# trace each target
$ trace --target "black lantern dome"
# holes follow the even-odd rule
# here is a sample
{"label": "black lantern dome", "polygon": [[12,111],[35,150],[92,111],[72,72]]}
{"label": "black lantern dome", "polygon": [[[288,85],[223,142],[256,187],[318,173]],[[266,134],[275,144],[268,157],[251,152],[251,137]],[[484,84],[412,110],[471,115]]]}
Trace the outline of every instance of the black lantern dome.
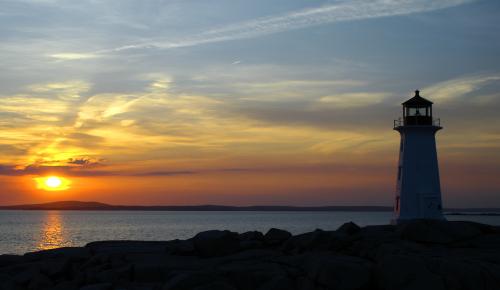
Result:
{"label": "black lantern dome", "polygon": [[401,104],[403,105],[403,117],[405,126],[418,126],[433,125],[432,108],[432,102],[420,96],[419,90],[415,90],[415,96]]}

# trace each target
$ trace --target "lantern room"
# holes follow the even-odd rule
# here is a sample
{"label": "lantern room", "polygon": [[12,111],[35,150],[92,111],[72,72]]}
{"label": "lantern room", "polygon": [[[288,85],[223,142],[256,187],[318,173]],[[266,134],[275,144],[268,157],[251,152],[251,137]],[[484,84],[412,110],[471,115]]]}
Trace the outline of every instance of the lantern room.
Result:
{"label": "lantern room", "polygon": [[432,102],[420,96],[418,90],[415,91],[415,96],[403,103],[403,114],[404,126],[429,126],[433,125],[432,110]]}

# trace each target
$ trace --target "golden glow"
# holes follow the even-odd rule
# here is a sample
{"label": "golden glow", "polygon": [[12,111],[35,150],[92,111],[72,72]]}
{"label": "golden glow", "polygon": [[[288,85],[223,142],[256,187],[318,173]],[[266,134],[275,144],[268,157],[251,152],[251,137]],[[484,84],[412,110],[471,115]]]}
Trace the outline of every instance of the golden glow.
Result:
{"label": "golden glow", "polygon": [[57,211],[49,211],[46,216],[44,224],[43,229],[39,237],[37,249],[41,250],[45,250],[67,246],[71,246],[71,243],[65,238],[63,225],[61,213]]}
{"label": "golden glow", "polygon": [[49,176],[47,177],[39,177],[35,178],[35,180],[37,184],[37,188],[40,189],[50,191],[59,191],[66,190],[70,188],[71,182],[67,179],[62,177],[54,176]]}

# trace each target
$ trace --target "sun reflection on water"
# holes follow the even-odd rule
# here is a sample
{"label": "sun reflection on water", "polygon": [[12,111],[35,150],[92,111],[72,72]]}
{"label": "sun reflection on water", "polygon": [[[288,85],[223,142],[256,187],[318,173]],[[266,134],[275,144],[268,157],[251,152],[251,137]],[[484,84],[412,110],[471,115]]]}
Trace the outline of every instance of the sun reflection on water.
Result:
{"label": "sun reflection on water", "polygon": [[48,211],[46,215],[42,231],[39,237],[37,248],[39,250],[46,250],[60,247],[69,246],[70,244],[65,235],[63,223],[61,213],[58,211]]}

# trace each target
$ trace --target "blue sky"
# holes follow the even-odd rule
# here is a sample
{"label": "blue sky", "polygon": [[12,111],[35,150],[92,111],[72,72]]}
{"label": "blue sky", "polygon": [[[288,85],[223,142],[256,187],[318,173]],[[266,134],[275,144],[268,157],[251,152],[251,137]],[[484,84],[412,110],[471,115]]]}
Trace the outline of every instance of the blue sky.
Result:
{"label": "blue sky", "polygon": [[[235,167],[251,171],[256,181],[260,172],[310,171],[311,167],[324,168],[333,175],[340,170],[354,167],[360,173],[359,182],[348,183],[349,190],[338,188],[322,179],[299,191],[295,202],[312,204],[349,202],[344,191],[359,195],[352,200],[363,203],[390,203],[398,138],[390,126],[400,111],[399,106],[416,88],[435,103],[435,112],[442,118],[445,129],[438,137],[444,183],[453,206],[475,202],[478,206],[493,203],[500,206],[497,195],[500,185],[495,176],[500,173],[499,132],[500,40],[500,2],[492,0],[397,0],[313,1],[294,0],[252,1],[207,0],[203,1],[55,0],[0,0],[0,125],[2,158],[0,164],[6,176],[32,175],[52,167],[67,175],[84,176],[118,175],[147,176],[149,172],[224,172]],[[219,201],[225,190],[213,184],[213,194],[202,201]],[[159,193],[147,201],[167,202],[160,189],[147,189]],[[259,198],[250,195],[232,202],[260,203]],[[179,201],[191,202],[200,198],[199,189],[189,188],[193,198]],[[321,194],[308,200],[305,192],[333,192],[331,197]],[[106,188],[110,200],[121,188]],[[374,167],[386,173],[372,180]],[[23,200],[5,194],[0,201]],[[470,178],[454,186],[452,181],[464,176]],[[269,193],[276,189],[263,185],[258,190]],[[13,181],[13,192],[23,192]],[[377,194],[390,192],[378,201]],[[282,197],[276,196],[276,203],[283,202]],[[154,181],[164,184],[166,178]]]}

